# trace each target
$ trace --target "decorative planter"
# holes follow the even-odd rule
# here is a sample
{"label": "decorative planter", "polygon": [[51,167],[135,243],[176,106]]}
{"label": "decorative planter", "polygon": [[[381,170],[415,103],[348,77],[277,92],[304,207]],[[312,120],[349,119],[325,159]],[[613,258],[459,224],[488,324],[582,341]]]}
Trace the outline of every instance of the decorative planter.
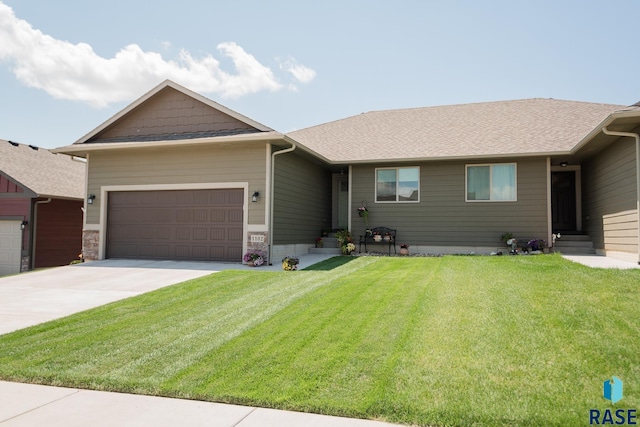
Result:
{"label": "decorative planter", "polygon": [[391,236],[389,235],[385,235],[383,238],[383,240],[387,242],[391,241]]}
{"label": "decorative planter", "polygon": [[321,242],[317,242],[315,245],[316,248],[323,248],[323,243]]}
{"label": "decorative planter", "polygon": [[253,261],[250,261],[246,263],[247,266],[252,267],[256,267]]}
{"label": "decorative planter", "polygon": [[400,248],[400,254],[403,255],[408,255],[409,253],[409,249],[407,248]]}
{"label": "decorative planter", "polygon": [[379,242],[382,241],[382,236],[380,235],[375,235],[374,234],[373,239],[375,242]]}
{"label": "decorative planter", "polygon": [[297,267],[299,263],[299,259],[296,257],[290,256],[288,256],[282,259],[282,266],[283,270],[288,271],[293,271],[297,270]]}

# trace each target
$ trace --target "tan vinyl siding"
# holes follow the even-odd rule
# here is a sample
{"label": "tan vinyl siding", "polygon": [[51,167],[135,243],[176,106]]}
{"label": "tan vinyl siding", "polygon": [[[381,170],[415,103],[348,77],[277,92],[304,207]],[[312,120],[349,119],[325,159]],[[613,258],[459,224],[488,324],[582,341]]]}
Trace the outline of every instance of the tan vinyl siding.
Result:
{"label": "tan vinyl siding", "polygon": [[547,183],[546,158],[521,160],[507,159],[495,163],[517,163],[517,202],[465,202],[465,165],[475,164],[471,162],[431,162],[397,165],[399,166],[420,166],[420,203],[374,203],[375,166],[353,166],[352,231],[356,236],[363,234],[365,227],[356,210],[362,200],[367,200],[370,227],[385,226],[397,229],[397,241],[414,245],[437,246],[501,246],[500,237],[504,232],[509,231],[519,238],[546,238],[547,228]]}
{"label": "tan vinyl siding", "polygon": [[275,157],[274,192],[274,244],[314,244],[315,240],[320,234],[322,228],[331,227],[331,174],[321,166],[299,156],[295,152]]}
{"label": "tan vinyl siding", "polygon": [[636,184],[635,141],[630,138],[622,138],[615,142],[584,164],[582,170],[583,190],[583,209],[585,229],[592,239],[596,248],[611,251],[633,253],[638,253],[638,222],[636,200]]}
{"label": "tan vinyl siding", "polygon": [[131,137],[147,137],[153,135],[161,135],[236,130],[240,129],[253,130],[251,126],[225,114],[187,95],[172,88],[166,88],[118,121],[94,138],[91,142],[101,142]]}
{"label": "tan vinyl siding", "polygon": [[[89,159],[88,194],[94,194],[98,196],[93,205],[87,207],[87,224],[98,224],[100,207],[103,202],[100,197],[101,186],[126,185],[211,183],[249,182],[249,193],[256,191],[263,193],[266,185],[266,168],[267,150],[265,145],[254,145],[223,147],[206,146],[198,147],[185,147],[177,149],[137,150],[108,151],[91,153]],[[265,224],[265,207],[266,199],[261,197],[257,203],[249,203],[249,224]]]}
{"label": "tan vinyl siding", "polygon": [[605,243],[604,249],[608,251],[625,252],[636,253],[638,240],[638,221],[637,210],[633,210],[604,216],[603,217],[604,243]]}

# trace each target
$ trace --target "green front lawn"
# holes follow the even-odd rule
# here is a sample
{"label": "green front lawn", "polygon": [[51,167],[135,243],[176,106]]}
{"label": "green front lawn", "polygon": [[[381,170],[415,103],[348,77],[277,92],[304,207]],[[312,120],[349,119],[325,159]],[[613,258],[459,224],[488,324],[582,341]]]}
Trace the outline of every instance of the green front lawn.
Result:
{"label": "green front lawn", "polygon": [[[0,337],[0,379],[236,403],[424,425],[588,425],[590,408],[640,408],[640,270],[628,271],[590,269],[553,256],[525,256],[519,257],[363,258],[337,258],[308,271],[274,273],[255,271],[225,271]],[[614,374],[624,381],[624,399],[614,406],[602,398],[602,382]]]}

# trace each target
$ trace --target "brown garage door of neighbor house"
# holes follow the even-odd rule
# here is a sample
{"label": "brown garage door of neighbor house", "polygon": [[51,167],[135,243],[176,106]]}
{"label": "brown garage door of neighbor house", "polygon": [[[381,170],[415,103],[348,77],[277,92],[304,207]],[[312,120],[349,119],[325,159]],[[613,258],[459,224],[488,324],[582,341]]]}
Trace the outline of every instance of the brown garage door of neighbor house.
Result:
{"label": "brown garage door of neighbor house", "polygon": [[108,195],[107,242],[107,258],[117,258],[177,260],[228,261],[240,262],[242,258],[243,228],[243,189],[216,189],[208,190],[143,191],[111,192]]}

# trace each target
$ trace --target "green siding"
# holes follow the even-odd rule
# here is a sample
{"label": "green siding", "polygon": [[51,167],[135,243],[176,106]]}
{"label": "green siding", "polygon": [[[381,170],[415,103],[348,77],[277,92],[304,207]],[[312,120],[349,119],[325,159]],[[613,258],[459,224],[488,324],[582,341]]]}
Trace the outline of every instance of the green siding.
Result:
{"label": "green siding", "polygon": [[319,165],[299,156],[294,152],[276,156],[274,164],[274,218],[273,243],[277,245],[290,244],[314,244],[315,240],[320,234],[322,228],[331,227],[331,213],[332,201],[330,172]]}
{"label": "green siding", "polygon": [[636,174],[635,155],[635,141],[631,138],[621,138],[589,160],[583,164],[582,170],[583,190],[583,221],[584,227],[597,249],[633,253],[638,253],[637,239],[638,233]]}
{"label": "green siding", "polygon": [[483,164],[489,162],[430,162],[396,165],[398,166],[420,166],[420,203],[375,203],[374,189],[375,185],[375,165],[353,166],[352,207],[352,232],[357,235],[363,234],[365,227],[356,210],[362,200],[367,200],[370,227],[383,226],[397,229],[397,241],[413,245],[436,246],[501,246],[500,236],[506,231],[510,231],[518,238],[547,238],[547,174],[545,158],[521,160],[505,159],[493,163],[517,163],[517,202],[465,202],[465,164]]}

